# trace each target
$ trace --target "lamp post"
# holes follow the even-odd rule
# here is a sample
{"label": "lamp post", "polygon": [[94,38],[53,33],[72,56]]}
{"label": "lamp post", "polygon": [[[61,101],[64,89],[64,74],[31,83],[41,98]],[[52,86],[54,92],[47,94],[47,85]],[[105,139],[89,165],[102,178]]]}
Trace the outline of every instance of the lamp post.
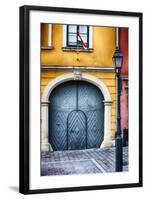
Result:
{"label": "lamp post", "polygon": [[115,141],[116,149],[116,172],[123,171],[123,151],[122,144],[121,127],[121,121],[120,104],[121,88],[121,82],[120,73],[123,61],[123,56],[118,47],[116,47],[116,50],[114,54],[112,60],[113,58],[113,63],[115,67],[116,78],[117,92],[117,103],[116,108],[117,106],[116,127],[116,137]]}

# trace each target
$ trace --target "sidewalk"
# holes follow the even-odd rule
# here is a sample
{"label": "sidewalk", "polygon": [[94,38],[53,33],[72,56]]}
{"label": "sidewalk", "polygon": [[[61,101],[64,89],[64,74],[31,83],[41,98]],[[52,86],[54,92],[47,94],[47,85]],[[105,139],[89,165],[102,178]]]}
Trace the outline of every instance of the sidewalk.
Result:
{"label": "sidewalk", "polygon": [[[83,174],[100,173],[115,172],[115,148],[107,148],[105,149],[93,149],[79,150],[65,151],[43,152],[41,155],[41,174],[42,176],[53,175],[60,175],[79,174]],[[123,147],[123,171],[128,171],[128,147]]]}

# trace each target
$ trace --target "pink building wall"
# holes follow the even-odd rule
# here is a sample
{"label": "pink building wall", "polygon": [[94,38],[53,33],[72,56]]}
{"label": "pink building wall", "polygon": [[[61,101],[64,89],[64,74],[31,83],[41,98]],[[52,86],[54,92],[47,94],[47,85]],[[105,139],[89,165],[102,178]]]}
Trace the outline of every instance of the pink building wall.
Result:
{"label": "pink building wall", "polygon": [[122,133],[123,131],[124,128],[128,128],[128,96],[127,92],[128,92],[127,84],[127,80],[122,80],[122,93],[120,101],[121,99],[121,123]]}
{"label": "pink building wall", "polygon": [[122,83],[122,87],[121,104],[121,124],[122,134],[124,128],[128,128],[128,28],[120,28],[119,31],[119,47],[123,55],[123,63],[121,73]]}
{"label": "pink building wall", "polygon": [[120,28],[119,31],[119,46],[121,53],[122,51],[123,57],[123,63],[121,71],[121,75],[128,76],[128,28]]}

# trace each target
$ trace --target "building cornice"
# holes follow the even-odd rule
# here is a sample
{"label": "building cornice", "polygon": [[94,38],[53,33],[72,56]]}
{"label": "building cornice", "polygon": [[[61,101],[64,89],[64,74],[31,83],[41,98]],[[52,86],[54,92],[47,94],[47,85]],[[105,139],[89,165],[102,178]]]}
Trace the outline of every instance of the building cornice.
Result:
{"label": "building cornice", "polygon": [[88,71],[94,71],[109,72],[114,72],[114,67],[106,66],[102,67],[94,66],[87,66],[89,67],[81,66],[55,66],[45,65],[41,65],[41,70],[73,70],[71,71],[75,70]]}

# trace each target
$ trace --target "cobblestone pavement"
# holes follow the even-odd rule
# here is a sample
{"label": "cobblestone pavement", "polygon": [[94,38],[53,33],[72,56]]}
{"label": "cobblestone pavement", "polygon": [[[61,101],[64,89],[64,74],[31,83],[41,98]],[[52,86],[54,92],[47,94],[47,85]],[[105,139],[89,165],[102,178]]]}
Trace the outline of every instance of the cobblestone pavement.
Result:
{"label": "cobblestone pavement", "polygon": [[[111,172],[115,172],[115,148],[108,148],[104,149],[91,149],[81,150],[61,151],[47,152],[42,152],[41,157],[41,174],[42,176],[53,175],[62,175],[77,174],[102,173]],[[123,147],[123,171],[128,171],[128,147]]]}

